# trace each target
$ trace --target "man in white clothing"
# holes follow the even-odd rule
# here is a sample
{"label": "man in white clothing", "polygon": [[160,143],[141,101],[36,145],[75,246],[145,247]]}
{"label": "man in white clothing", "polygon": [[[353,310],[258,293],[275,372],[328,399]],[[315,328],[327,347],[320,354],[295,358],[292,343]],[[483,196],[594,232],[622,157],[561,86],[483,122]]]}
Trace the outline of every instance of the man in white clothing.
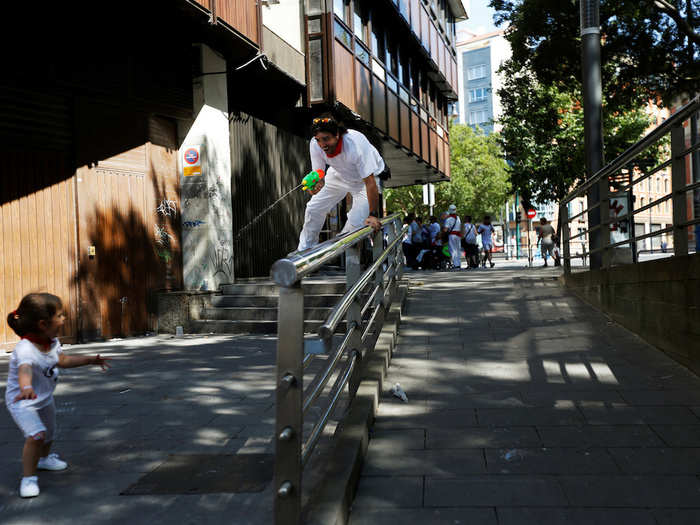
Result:
{"label": "man in white clothing", "polygon": [[376,231],[382,227],[379,218],[379,194],[375,177],[384,171],[385,164],[378,152],[361,132],[353,130],[347,130],[330,115],[312,120],[312,129],[313,137],[310,142],[310,154],[312,170],[327,173],[314,187],[308,190],[312,197],[306,207],[304,226],[300,234],[298,252],[307,249],[318,243],[319,234],[328,212],[350,193],[353,203],[341,235],[369,224]]}
{"label": "man in white clothing", "polygon": [[460,219],[456,214],[457,209],[455,205],[451,204],[448,209],[448,214],[443,227],[443,231],[449,234],[448,240],[450,253],[452,260],[453,268],[458,271],[461,267],[461,223]]}

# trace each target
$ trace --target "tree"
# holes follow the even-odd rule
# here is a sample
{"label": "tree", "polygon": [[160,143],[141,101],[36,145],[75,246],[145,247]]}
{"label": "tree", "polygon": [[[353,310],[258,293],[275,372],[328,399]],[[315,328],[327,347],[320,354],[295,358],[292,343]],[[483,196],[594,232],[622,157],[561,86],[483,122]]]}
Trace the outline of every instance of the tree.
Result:
{"label": "tree", "polygon": [[[560,200],[585,174],[581,80],[580,0],[491,0],[491,6],[497,10],[496,23],[509,22],[506,37],[511,44],[512,58],[503,65],[504,85],[499,92],[503,106],[503,147],[510,164],[511,181],[526,200]],[[651,100],[668,103],[680,93],[698,89],[698,67],[682,31],[652,0],[601,0],[601,40],[605,158],[612,160],[643,135],[650,123],[642,109]],[[650,162],[658,157],[659,151],[649,151],[645,160]]]}
{"label": "tree", "polygon": [[[460,215],[470,214],[476,218],[486,214],[495,214],[506,201],[511,190],[508,180],[507,168],[497,135],[486,135],[481,131],[475,131],[469,126],[456,124],[450,128],[451,164],[451,181],[436,184],[436,209],[439,213],[446,210],[450,204],[455,204]],[[428,210],[422,203],[422,186],[408,186],[387,190],[387,208],[392,211],[414,212],[423,216],[427,216]]]}
{"label": "tree", "polygon": [[[529,71],[508,73],[501,95],[501,100],[504,110],[501,140],[506,156],[510,162],[509,171],[511,183],[520,193],[526,204],[534,200],[540,202],[561,200],[578,181],[585,178],[584,137],[583,111],[579,101],[582,97],[579,91],[568,92],[554,85],[546,86],[539,83]],[[642,109],[632,109],[619,113],[604,112],[604,127],[606,155],[609,160],[615,158],[640,137],[650,125],[650,119]],[[652,162],[658,158],[659,152],[651,149],[642,156],[643,161]]]}
{"label": "tree", "polygon": [[[700,76],[700,67],[689,36],[683,29],[687,26],[695,32],[698,27],[698,20],[688,16],[687,7],[700,12],[700,0],[684,0],[685,10],[679,9],[667,1],[655,0],[602,0],[600,9],[603,92],[607,108],[613,112],[640,107],[649,100],[658,96],[668,105],[677,94],[697,92]],[[496,24],[508,23],[507,37],[512,49],[512,62],[519,68],[525,68],[533,72],[542,85],[557,85],[568,91],[579,89],[581,76],[580,0],[491,0],[490,4],[496,11]],[[685,22],[679,26],[670,16],[681,17]]]}

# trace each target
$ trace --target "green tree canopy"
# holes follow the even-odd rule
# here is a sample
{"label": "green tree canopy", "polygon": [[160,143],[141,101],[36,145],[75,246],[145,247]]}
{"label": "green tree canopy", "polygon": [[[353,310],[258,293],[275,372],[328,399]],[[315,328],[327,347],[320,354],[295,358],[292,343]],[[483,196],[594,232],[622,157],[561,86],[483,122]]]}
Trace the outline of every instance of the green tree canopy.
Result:
{"label": "green tree canopy", "polygon": [[[497,135],[485,135],[481,130],[475,131],[469,126],[456,124],[450,128],[451,166],[451,182],[436,183],[435,196],[435,214],[445,211],[451,203],[457,205],[459,216],[470,215],[481,218],[484,214],[496,215],[501,206],[505,203],[511,190],[508,180],[507,168]],[[423,216],[428,216],[428,207],[422,204],[422,186],[407,186],[387,190],[387,209],[406,213],[413,212]]]}
{"label": "green tree canopy", "polygon": [[[504,85],[499,92],[503,106],[503,147],[510,164],[511,181],[526,200],[560,200],[585,174],[581,77],[580,0],[492,0],[490,5],[496,10],[496,23],[508,23],[506,37],[512,48],[512,58],[503,65]],[[602,0],[600,9],[605,157],[609,162],[641,137],[651,123],[643,109],[650,100],[669,103],[677,96],[698,88],[698,67],[687,35],[669,15],[650,0]],[[652,151],[647,154],[649,161],[659,155]],[[688,15],[682,9],[677,15]],[[690,20],[692,26],[697,27],[697,22]],[[692,0],[696,6],[700,0]]]}

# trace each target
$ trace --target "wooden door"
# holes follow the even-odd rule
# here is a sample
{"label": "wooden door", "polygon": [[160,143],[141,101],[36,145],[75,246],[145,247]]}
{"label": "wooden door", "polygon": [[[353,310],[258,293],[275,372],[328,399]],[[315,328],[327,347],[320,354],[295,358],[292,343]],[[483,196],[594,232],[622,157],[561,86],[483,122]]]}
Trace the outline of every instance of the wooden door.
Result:
{"label": "wooden door", "polygon": [[[79,223],[78,240],[80,257],[81,334],[84,339],[105,338],[143,333],[154,328],[155,312],[151,306],[156,290],[179,286],[180,251],[179,238],[179,182],[176,165],[177,154],[174,121],[135,115],[129,118],[133,125],[131,137],[110,148],[117,153],[77,170]],[[101,117],[119,128],[120,121],[109,109],[101,108]]]}

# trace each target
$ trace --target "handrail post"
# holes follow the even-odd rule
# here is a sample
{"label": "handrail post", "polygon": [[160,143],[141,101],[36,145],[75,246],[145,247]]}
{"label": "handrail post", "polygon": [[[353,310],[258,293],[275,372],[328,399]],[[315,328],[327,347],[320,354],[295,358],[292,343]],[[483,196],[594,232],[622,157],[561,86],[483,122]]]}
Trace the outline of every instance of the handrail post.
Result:
{"label": "handrail post", "polygon": [[303,372],[304,342],[303,338],[304,324],[304,296],[301,283],[298,281],[290,287],[280,287],[278,310],[278,334],[276,368],[277,387],[276,394],[276,414],[275,447],[276,451],[274,508],[276,525],[301,525],[301,505],[302,473],[301,454],[303,422]]}
{"label": "handrail post", "polygon": [[[401,280],[403,277],[404,266],[403,253],[402,243],[398,243],[396,247],[395,261],[396,265],[396,273],[395,273],[397,280]],[[393,222],[393,226],[394,240],[401,232],[401,223],[398,218]]]}
{"label": "handrail post", "polygon": [[[377,261],[381,256],[384,250],[384,231],[382,227],[373,235],[373,261]],[[377,270],[375,276],[375,286],[380,286],[381,290],[375,298],[374,303],[376,305],[382,301],[385,289],[384,286],[384,264],[381,264]],[[385,263],[387,267],[390,262],[388,259]]]}
{"label": "handrail post", "polygon": [[601,227],[599,231],[599,236],[600,248],[603,249],[601,254],[602,268],[607,269],[611,267],[614,256],[613,250],[616,248],[610,248],[610,237],[611,225],[609,224],[610,216],[610,188],[609,177],[605,176],[600,179],[599,183],[600,207],[600,221]]}
{"label": "handrail post", "polygon": [[562,245],[564,264],[564,273],[568,276],[571,272],[570,249],[570,233],[569,216],[568,203],[566,203],[560,207],[560,215],[562,218]]}
{"label": "handrail post", "polygon": [[681,122],[673,126],[671,134],[672,176],[672,204],[674,254],[675,256],[688,255],[688,235],[685,227],[679,226],[687,221],[687,195],[685,191],[679,191],[686,186],[686,158],[681,154],[685,148],[685,131]]}
{"label": "handrail post", "polygon": [[[346,316],[346,331],[349,331],[354,323],[358,329],[349,341],[348,352],[350,356],[353,350],[358,350],[357,360],[361,362],[362,356],[361,347],[362,307],[359,301],[355,299],[348,309]],[[347,249],[345,253],[346,267],[346,290],[350,290],[362,276],[361,259],[362,243],[357,243]],[[354,371],[348,383],[348,389],[352,399],[359,383],[359,374],[360,366],[356,366]]]}

